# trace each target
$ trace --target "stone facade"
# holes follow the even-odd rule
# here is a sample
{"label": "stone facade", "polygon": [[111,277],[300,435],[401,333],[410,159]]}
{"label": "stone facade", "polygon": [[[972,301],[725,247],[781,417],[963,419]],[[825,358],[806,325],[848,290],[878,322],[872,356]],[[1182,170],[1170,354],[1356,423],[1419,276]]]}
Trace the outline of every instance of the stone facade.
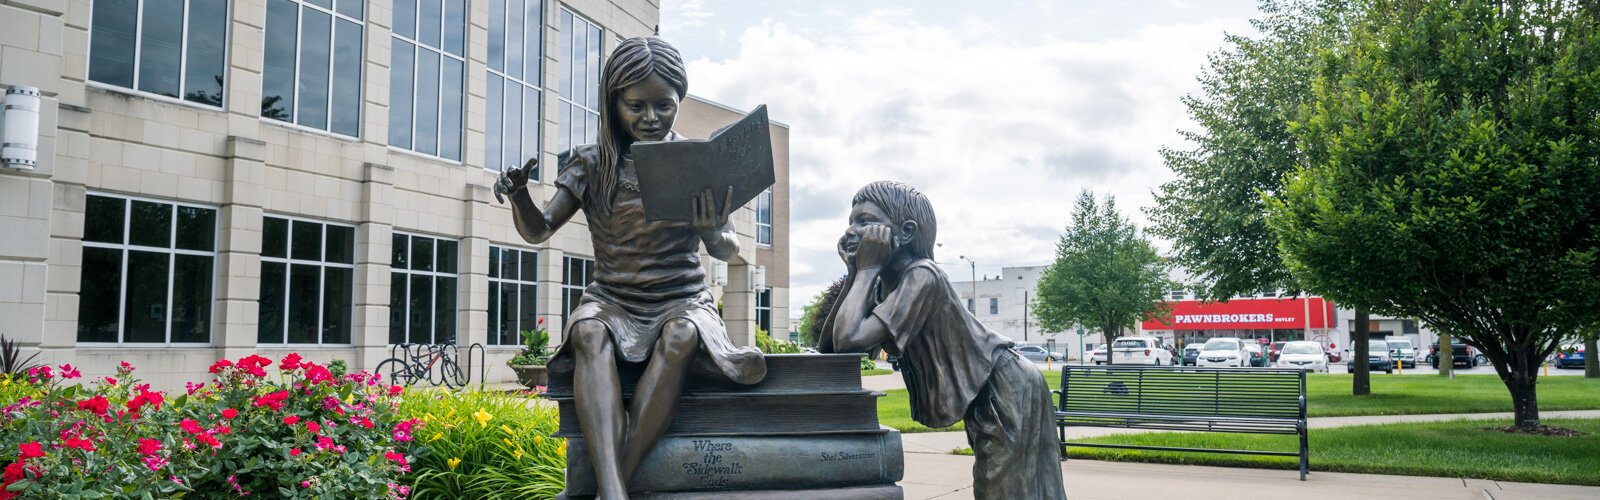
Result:
{"label": "stone facade", "polygon": [[[577,217],[547,242],[530,246],[515,233],[507,206],[496,203],[489,187],[499,173],[485,168],[489,1],[466,2],[464,128],[460,162],[388,146],[392,2],[365,3],[359,138],[336,134],[261,117],[267,0],[234,0],[228,13],[223,105],[212,107],[89,80],[91,0],[0,0],[0,86],[29,85],[42,90],[38,169],[0,171],[0,331],[42,352],[49,362],[78,364],[86,376],[109,374],[121,359],[137,364],[141,377],[164,389],[203,379],[212,360],[258,352],[275,357],[294,350],[312,361],[348,360],[353,368],[370,368],[389,356],[391,237],[398,232],[459,242],[455,332],[458,344],[488,343],[490,246],[537,251],[537,311],[550,324],[561,324],[563,256],[593,256],[583,218]],[[80,310],[119,305],[82,302],[86,197],[92,194],[216,209],[216,235],[208,343],[78,343]],[[347,344],[257,344],[265,215],[355,227],[351,341]],[[752,344],[754,327],[748,268],[764,264],[778,304],[787,304],[787,128],[777,125],[773,135],[780,169],[774,230],[779,237],[770,248],[754,244],[754,206],[744,207],[735,215],[744,250],[729,268],[725,298],[730,334],[738,344]],[[607,53],[624,37],[648,35],[659,22],[655,0],[569,0],[543,3],[543,79],[557,82],[559,17],[563,9],[595,23],[603,32],[601,53]],[[553,83],[546,83],[541,95],[540,176],[530,187],[536,199],[547,201],[554,195],[556,127],[562,124]],[[690,100],[679,120],[686,134],[732,120],[717,106]],[[503,363],[518,347],[487,346],[490,382],[515,379]],[[773,319],[787,323],[787,314],[774,312]]]}

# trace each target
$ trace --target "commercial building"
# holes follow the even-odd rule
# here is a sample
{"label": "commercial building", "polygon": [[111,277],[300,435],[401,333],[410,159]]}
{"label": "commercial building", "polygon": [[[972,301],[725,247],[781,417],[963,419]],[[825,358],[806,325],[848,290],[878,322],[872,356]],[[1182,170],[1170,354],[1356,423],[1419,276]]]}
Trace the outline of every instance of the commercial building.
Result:
{"label": "commercial building", "polygon": [[975,276],[965,281],[955,281],[964,274],[957,270],[951,277],[951,285],[971,313],[987,328],[1020,343],[1044,345],[1049,344],[1053,351],[1075,356],[1077,349],[1077,336],[1044,331],[1032,309],[1032,303],[1037,297],[1037,285],[1048,265],[1002,267],[1000,274],[996,276]]}
{"label": "commercial building", "polygon": [[[651,34],[660,16],[654,0],[235,0],[7,0],[0,3],[0,86],[40,89],[36,166],[0,169],[0,332],[54,363],[74,363],[88,376],[109,373],[123,359],[138,365],[143,379],[169,389],[203,377],[213,359],[257,353],[275,357],[294,351],[313,361],[348,360],[353,368],[373,368],[399,342],[484,344],[491,382],[512,378],[502,362],[518,350],[519,333],[544,319],[560,342],[559,326],[593,273],[593,249],[581,215],[543,244],[528,244],[513,231],[508,206],[496,202],[490,188],[502,168],[535,156],[541,160],[529,189],[542,204],[554,195],[556,153],[594,140],[599,124],[598,85],[603,59],[623,38]],[[780,185],[734,215],[743,249],[725,269],[704,258],[735,343],[751,345],[757,320],[770,317],[769,329],[787,330],[787,129],[772,123]],[[678,129],[690,137],[705,135],[735,115],[709,101],[684,102]]]}

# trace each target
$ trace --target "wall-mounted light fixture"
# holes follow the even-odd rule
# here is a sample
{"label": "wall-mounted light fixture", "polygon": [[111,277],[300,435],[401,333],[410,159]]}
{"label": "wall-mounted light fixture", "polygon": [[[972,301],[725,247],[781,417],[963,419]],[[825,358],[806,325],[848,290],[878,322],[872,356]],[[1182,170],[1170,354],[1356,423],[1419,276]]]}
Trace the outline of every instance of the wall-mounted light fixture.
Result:
{"label": "wall-mounted light fixture", "polygon": [[724,287],[728,285],[728,263],[721,261],[715,261],[713,268],[713,282],[715,285]]}
{"label": "wall-mounted light fixture", "polygon": [[40,92],[36,87],[13,85],[6,90],[0,122],[0,166],[23,170],[32,170],[36,168],[39,126]]}
{"label": "wall-mounted light fixture", "polygon": [[759,293],[767,290],[766,281],[766,274],[765,265],[753,267],[751,279],[752,287],[754,291]]}

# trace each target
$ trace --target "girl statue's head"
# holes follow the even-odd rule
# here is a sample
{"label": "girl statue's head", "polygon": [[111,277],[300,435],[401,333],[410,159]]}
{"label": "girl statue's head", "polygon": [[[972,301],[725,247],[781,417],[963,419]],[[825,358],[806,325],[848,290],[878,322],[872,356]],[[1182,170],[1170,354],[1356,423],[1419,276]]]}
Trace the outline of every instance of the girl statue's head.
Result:
{"label": "girl statue's head", "polygon": [[671,130],[680,101],[686,96],[687,82],[684,64],[678,50],[659,38],[651,36],[630,38],[621,42],[605,64],[602,76],[600,111],[602,122],[599,129],[598,145],[601,166],[596,173],[597,200],[601,201],[599,209],[606,210],[615,191],[620,160],[634,141],[663,141]]}

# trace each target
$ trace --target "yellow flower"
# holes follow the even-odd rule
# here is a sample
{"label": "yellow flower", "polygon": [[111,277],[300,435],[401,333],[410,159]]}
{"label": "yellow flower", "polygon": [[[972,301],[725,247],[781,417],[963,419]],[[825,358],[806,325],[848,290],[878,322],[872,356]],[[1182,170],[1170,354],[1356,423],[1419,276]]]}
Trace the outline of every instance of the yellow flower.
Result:
{"label": "yellow flower", "polygon": [[514,460],[515,459],[520,460],[520,458],[522,458],[523,453],[521,449],[517,449],[513,451]]}
{"label": "yellow flower", "polygon": [[566,456],[567,446],[567,441],[563,440],[560,445],[558,452],[562,456]]}
{"label": "yellow flower", "polygon": [[443,436],[442,432],[437,432],[432,436],[430,437],[429,442],[433,442],[438,440],[442,438]]}
{"label": "yellow flower", "polygon": [[515,447],[516,445],[511,441],[507,438],[503,438],[503,442],[504,442],[509,446]]}
{"label": "yellow flower", "polygon": [[502,431],[509,435],[515,435],[515,433],[512,429],[505,425],[501,425],[500,428]]}
{"label": "yellow flower", "polygon": [[541,445],[543,440],[542,436],[536,435],[534,437],[534,441],[535,445]]}
{"label": "yellow flower", "polygon": [[486,427],[488,421],[494,419],[493,415],[480,408],[479,410],[472,414],[473,419],[477,421],[480,425],[480,429]]}
{"label": "yellow flower", "polygon": [[348,405],[353,403],[354,399],[353,394],[349,395],[345,398],[344,403]]}
{"label": "yellow flower", "polygon": [[453,416],[456,412],[455,408],[451,407],[453,408],[449,408],[449,410],[445,416],[445,418],[449,418]]}
{"label": "yellow flower", "polygon": [[431,423],[435,418],[431,413],[430,411],[429,413],[425,413],[425,414],[422,419],[422,420],[427,423]]}
{"label": "yellow flower", "polygon": [[460,458],[452,458],[447,460],[447,464],[450,469],[453,470],[460,464],[461,460]]}

